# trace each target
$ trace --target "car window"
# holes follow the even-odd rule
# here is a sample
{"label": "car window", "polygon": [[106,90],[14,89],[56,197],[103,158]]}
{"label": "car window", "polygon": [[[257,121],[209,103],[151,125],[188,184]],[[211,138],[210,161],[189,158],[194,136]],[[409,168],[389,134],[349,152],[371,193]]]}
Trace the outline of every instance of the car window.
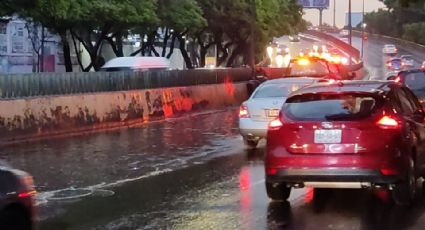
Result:
{"label": "car window", "polygon": [[403,88],[403,90],[406,94],[406,95],[411,103],[412,105],[413,111],[416,111],[420,109],[421,107],[417,98],[408,88]]}
{"label": "car window", "polygon": [[400,59],[392,59],[391,61],[391,65],[394,67],[400,67],[401,65],[402,64]]}
{"label": "car window", "polygon": [[302,86],[298,84],[267,84],[259,88],[253,96],[253,98],[262,98],[281,97],[286,97],[291,93],[297,90]]}
{"label": "car window", "polygon": [[379,107],[377,99],[371,95],[348,93],[350,94],[309,94],[293,97],[287,100],[287,101],[283,107],[283,111],[285,115],[294,120],[317,121],[349,120],[363,119],[369,117],[375,109]]}
{"label": "car window", "polygon": [[415,72],[413,73],[409,73],[405,75],[404,80],[405,85],[410,88],[413,92],[418,91],[424,91],[423,93],[425,93],[425,74],[424,72]]}
{"label": "car window", "polygon": [[413,106],[409,100],[406,94],[403,90],[399,89],[398,91],[397,89],[397,95],[399,99],[401,107],[403,114],[408,115],[409,115],[413,114],[414,110]]}

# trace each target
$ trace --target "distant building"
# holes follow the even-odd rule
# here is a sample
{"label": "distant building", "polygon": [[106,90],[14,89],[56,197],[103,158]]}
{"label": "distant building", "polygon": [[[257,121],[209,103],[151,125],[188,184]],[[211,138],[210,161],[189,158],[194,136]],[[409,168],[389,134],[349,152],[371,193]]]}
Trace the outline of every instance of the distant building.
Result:
{"label": "distant building", "polygon": [[[36,72],[41,65],[39,62],[37,52],[41,55],[41,27],[34,29],[34,26],[26,21],[16,17],[0,18],[0,73],[29,73]],[[60,36],[50,33],[46,30],[44,38],[44,61],[39,60],[44,63],[43,72],[65,72],[64,60]],[[124,39],[124,55],[128,56],[139,48],[141,41],[140,37],[135,36],[133,40]],[[170,59],[173,68],[180,69],[185,68],[184,61],[177,43]],[[106,61],[116,57],[110,45],[105,42],[101,48],[101,52]],[[73,71],[81,71],[77,58],[75,50],[70,40],[71,50],[71,58],[73,65]],[[83,66],[88,66],[90,62],[89,55],[81,44],[78,48],[81,53],[81,58]],[[156,51],[161,53],[163,49],[155,46]],[[167,45],[167,54],[171,46]]]}
{"label": "distant building", "polygon": [[[0,73],[30,73],[37,70],[38,61],[36,52],[33,45],[33,42],[38,42],[35,47],[41,55],[41,42],[33,40],[32,39],[41,39],[41,29],[30,31],[31,26],[27,21],[14,17],[0,18]],[[62,72],[65,70],[63,60],[61,53],[60,40],[58,36],[51,34],[47,31],[45,32],[44,53],[44,72]],[[74,64],[77,64],[75,55],[73,56]]]}

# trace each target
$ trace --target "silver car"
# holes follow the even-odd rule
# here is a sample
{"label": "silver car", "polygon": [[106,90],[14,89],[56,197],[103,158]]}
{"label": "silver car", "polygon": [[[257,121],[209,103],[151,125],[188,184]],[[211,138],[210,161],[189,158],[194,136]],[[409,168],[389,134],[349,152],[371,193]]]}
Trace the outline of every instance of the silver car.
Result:
{"label": "silver car", "polygon": [[309,85],[319,80],[318,78],[297,77],[295,78],[285,78],[266,81],[257,88],[253,93],[250,98],[241,105],[239,113],[239,129],[246,145],[251,148],[255,148],[260,140],[266,137],[268,125],[269,122],[278,116],[279,112],[287,97],[291,92],[295,91],[304,86]]}

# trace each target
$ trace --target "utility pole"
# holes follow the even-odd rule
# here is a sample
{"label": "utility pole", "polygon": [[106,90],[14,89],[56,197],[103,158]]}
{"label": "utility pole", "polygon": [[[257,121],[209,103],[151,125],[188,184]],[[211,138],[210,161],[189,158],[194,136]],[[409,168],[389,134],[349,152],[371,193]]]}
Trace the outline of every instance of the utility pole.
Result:
{"label": "utility pole", "polygon": [[349,38],[349,45],[352,46],[352,19],[351,4],[351,0],[349,0],[348,20]]}
{"label": "utility pole", "polygon": [[364,48],[364,41],[365,35],[364,37],[365,29],[365,24],[364,20],[365,12],[365,7],[364,0],[363,0],[362,5],[362,26],[361,24],[362,30],[362,36],[361,40],[362,38],[361,49],[361,58],[363,58]]}
{"label": "utility pole", "polygon": [[333,27],[336,28],[336,0],[334,0],[333,13]]}
{"label": "utility pole", "polygon": [[319,25],[320,31],[322,29],[322,25],[323,13],[324,8],[319,8]]}
{"label": "utility pole", "polygon": [[251,22],[250,35],[250,43],[249,60],[249,64],[252,69],[252,75],[254,78],[255,72],[255,32],[256,14],[256,0],[252,0],[251,3],[252,18]]}

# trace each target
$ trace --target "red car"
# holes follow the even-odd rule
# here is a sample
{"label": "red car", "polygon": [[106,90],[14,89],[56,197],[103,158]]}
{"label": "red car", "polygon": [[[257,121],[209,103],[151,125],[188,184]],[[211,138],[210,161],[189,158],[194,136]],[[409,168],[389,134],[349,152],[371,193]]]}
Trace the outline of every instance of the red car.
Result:
{"label": "red car", "polygon": [[425,146],[424,110],[415,95],[406,87],[398,83],[389,81],[340,81],[335,82],[315,84],[301,89],[290,95],[282,108],[278,118],[270,122],[267,137],[265,168],[266,172],[266,187],[268,195],[272,200],[285,200],[289,197],[291,189],[307,186],[318,188],[389,188],[396,204],[409,204],[416,194],[416,182],[418,178],[423,176],[425,172],[425,157],[423,153]]}

